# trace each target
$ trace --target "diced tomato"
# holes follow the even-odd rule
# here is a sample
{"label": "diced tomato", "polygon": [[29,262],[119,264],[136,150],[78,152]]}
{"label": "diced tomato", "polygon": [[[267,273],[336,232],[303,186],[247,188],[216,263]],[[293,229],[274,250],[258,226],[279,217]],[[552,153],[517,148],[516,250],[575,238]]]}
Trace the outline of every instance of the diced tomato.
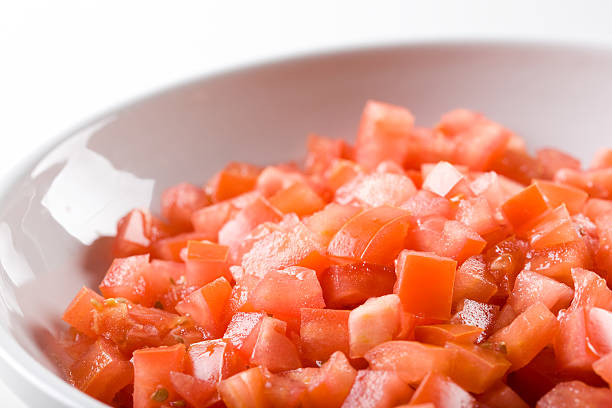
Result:
{"label": "diced tomato", "polygon": [[559,372],[556,362],[554,351],[552,347],[548,347],[543,350],[525,366],[518,370],[510,373],[507,377],[507,384],[530,406],[534,406],[539,399],[553,388],[557,384],[563,380]]}
{"label": "diced tomato", "polygon": [[238,312],[233,315],[223,336],[223,338],[228,340],[238,352],[240,352],[244,358],[250,358],[254,346],[258,335],[261,322],[266,315],[263,313],[256,313],[252,312],[248,313]]}
{"label": "diced tomato", "polygon": [[487,266],[482,256],[475,256],[469,258],[463,262],[456,272],[455,277],[453,293],[453,304],[457,304],[461,300],[466,298],[482,302],[488,302],[497,291],[497,286],[494,279],[487,270]]}
{"label": "diced tomato", "polygon": [[222,339],[216,340],[209,340],[196,343],[190,345],[187,351],[187,363],[186,372],[195,378],[206,383],[215,385],[224,379],[246,369],[246,362],[237,352],[228,340]]}
{"label": "diced tomato", "polygon": [[561,309],[567,308],[572,300],[573,296],[573,290],[566,285],[548,277],[539,274],[535,272],[526,271],[522,271],[518,276],[515,283],[514,288],[508,300],[508,304],[511,305],[515,313],[521,313],[534,303],[541,302],[555,314]]}
{"label": "diced tomato", "polygon": [[385,408],[408,402],[414,393],[413,389],[404,382],[397,373],[390,371],[359,370],[351,389],[341,408]]}
{"label": "diced tomato", "polygon": [[480,254],[487,244],[485,240],[474,231],[468,227],[461,223],[453,220],[445,221],[442,233],[440,247],[436,252],[439,256],[444,256],[455,259],[460,263],[472,256]]}
{"label": "diced tomato", "polygon": [[497,221],[488,201],[483,197],[475,197],[460,201],[456,215],[456,220],[469,227],[475,232],[480,235],[488,234],[493,232],[500,228],[499,222]]}
{"label": "diced tomato", "polygon": [[418,384],[428,373],[433,371],[445,374],[450,373],[455,351],[447,348],[425,344],[413,341],[388,341],[377,346],[368,351],[365,356],[366,360],[370,363],[370,368],[374,370],[387,370],[397,372],[401,379],[409,384]]}
{"label": "diced tomato", "polygon": [[476,123],[484,119],[482,114],[466,109],[454,109],[442,115],[441,119],[436,128],[448,136],[455,136],[468,130]]}
{"label": "diced tomato", "polygon": [[390,340],[400,331],[400,301],[397,295],[392,294],[370,299],[350,312],[348,319],[348,329],[350,348],[350,358],[363,357],[367,351],[380,344]]}
{"label": "diced tomato", "polygon": [[294,213],[300,216],[310,215],[311,214],[322,209],[326,205],[322,198],[305,183],[296,183],[284,189],[279,191],[270,198],[270,204],[280,211],[282,213]]}
{"label": "diced tomato", "polygon": [[147,294],[147,283],[144,277],[145,271],[149,266],[149,254],[145,255],[139,255],[126,258],[116,258],[111,265],[108,271],[99,286],[101,293],[106,297],[119,297],[124,298],[136,303],[150,303]]}
{"label": "diced tomato", "polygon": [[209,204],[209,198],[205,191],[189,183],[181,183],[166,190],[162,193],[161,200],[162,214],[171,224],[179,229],[188,231],[192,229],[191,217],[193,212]]}
{"label": "diced tomato", "polygon": [[588,194],[582,190],[578,189],[574,187],[548,181],[542,180],[536,180],[534,183],[541,192],[544,198],[553,209],[564,203],[570,214],[575,214],[581,212],[588,198]]}
{"label": "diced tomato", "polygon": [[512,237],[498,243],[486,251],[485,258],[488,264],[488,270],[495,279],[498,286],[498,293],[494,296],[504,299],[512,290],[517,275],[523,268],[525,258],[528,248],[527,242]]}
{"label": "diced tomato", "polygon": [[595,154],[591,163],[590,169],[594,170],[607,168],[612,167],[612,149],[608,148],[599,148]]}
{"label": "diced tomato", "polygon": [[522,232],[529,228],[531,224],[549,209],[548,204],[543,195],[536,185],[531,185],[510,198],[502,204],[501,208],[507,220],[517,232]]}
{"label": "diced tomato", "polygon": [[561,408],[584,407],[603,408],[612,406],[612,391],[607,388],[598,388],[589,386],[579,381],[570,381],[558,384],[548,393],[537,402],[536,408]]}
{"label": "diced tomato", "polygon": [[283,321],[269,317],[264,317],[261,323],[257,339],[254,346],[250,361],[254,365],[260,365],[265,367],[272,372],[276,372],[294,369],[301,367],[301,364],[296,347],[286,335],[287,324]]}
{"label": "diced tomato", "polygon": [[316,233],[321,237],[321,241],[327,246],[333,237],[348,220],[361,211],[362,208],[348,205],[341,205],[334,203],[330,203],[325,208],[309,217],[304,220],[304,224],[312,231]]}
{"label": "diced tomato", "polygon": [[257,179],[256,186],[256,190],[265,197],[270,197],[278,192],[287,188],[296,183],[306,182],[304,175],[292,169],[284,168],[281,166],[267,166],[260,174]]}
{"label": "diced tomato", "polygon": [[542,215],[529,230],[525,233],[529,238],[529,242],[534,249],[538,249],[565,244],[581,239],[576,230],[564,203],[560,206]]}
{"label": "diced tomato", "polygon": [[446,376],[435,372],[431,372],[422,381],[410,401],[410,405],[414,405],[429,402],[433,403],[436,408],[473,407],[477,406],[476,399]]}
{"label": "diced tomato", "polygon": [[557,333],[558,323],[555,317],[543,303],[535,303],[528,308],[522,313],[508,326],[502,329],[489,338],[489,342],[505,345],[507,352],[507,358],[512,364],[512,370],[518,369],[524,366],[539,353],[542,349],[548,345]]}
{"label": "diced tomato", "polygon": [[187,242],[185,259],[186,273],[186,283],[193,286],[203,286],[213,281],[218,278],[223,277],[229,280],[232,278],[229,272],[228,265],[228,257],[229,247],[213,243],[209,241],[199,241],[191,240]]}
{"label": "diced tomato", "polygon": [[313,174],[323,174],[331,165],[334,161],[341,158],[344,150],[345,150],[345,143],[343,140],[331,139],[314,134],[309,134],[307,144],[308,148],[308,152],[305,163],[305,168],[308,173]]}
{"label": "diced tomato", "polygon": [[494,172],[487,172],[476,177],[470,184],[470,188],[474,195],[484,197],[489,203],[491,209],[496,210],[506,201],[521,191],[524,187],[520,184]]}
{"label": "diced tomato", "polygon": [[368,101],[363,111],[360,124],[355,147],[355,161],[368,169],[373,169],[381,162],[385,160],[392,160],[400,164],[404,162],[408,149],[407,140],[410,136],[414,123],[414,117],[407,109],[375,101]]}
{"label": "diced tomato", "polygon": [[338,351],[332,354],[327,362],[322,365],[317,376],[313,380],[308,383],[308,388],[307,395],[303,398],[302,403],[305,408],[340,408],[348,395],[355,380],[357,374],[356,370],[352,367],[345,355]]}
{"label": "diced tomato", "polygon": [[571,304],[572,309],[580,307],[599,307],[608,310],[612,308],[612,291],[608,288],[605,280],[593,272],[580,268],[572,268],[571,273],[574,283],[575,294]]}
{"label": "diced tomato", "polygon": [[435,325],[428,325],[416,326],[414,330],[415,340],[425,343],[439,346],[443,346],[447,342],[472,344],[475,343],[483,331],[483,329],[478,327],[462,324],[439,324]]}
{"label": "diced tomato", "polygon": [[176,310],[183,315],[189,316],[202,328],[213,337],[219,337],[226,329],[225,310],[231,294],[232,288],[226,278],[220,277],[190,294],[187,298],[176,305]]}
{"label": "diced tomato", "polygon": [[497,124],[489,121],[479,121],[465,131],[456,136],[456,145],[453,157],[455,163],[466,165],[473,170],[481,171],[488,170],[496,159],[503,154],[511,133]]}
{"label": "diced tomato", "polygon": [[596,232],[598,236],[599,242],[598,241],[595,257],[595,264],[597,268],[605,273],[608,281],[612,283],[612,213],[599,215],[596,220]]}
{"label": "diced tomato", "polygon": [[451,164],[444,161],[442,161],[435,165],[435,166],[423,180],[422,189],[429,191],[443,197],[448,196],[460,182],[464,180],[464,175]]}
{"label": "diced tomato", "polygon": [[307,390],[306,384],[291,375],[287,375],[283,373],[274,374],[267,371],[265,372],[266,382],[264,392],[267,406],[271,408],[297,408],[303,406],[302,401],[305,397]]}
{"label": "diced tomato", "polygon": [[335,191],[339,188],[352,180],[364,172],[364,169],[360,165],[348,160],[335,160],[326,174],[327,178],[327,185],[330,190]]}
{"label": "diced tomato", "polygon": [[343,205],[351,205],[363,207],[378,207],[385,205],[397,207],[407,201],[410,197],[416,193],[416,188],[410,178],[402,174],[384,173],[375,172],[370,174],[357,176],[336,190],[335,197],[336,202]]}
{"label": "diced tomato", "polygon": [[490,408],[529,408],[529,406],[512,388],[501,382],[499,382],[492,387],[486,392],[478,396],[478,401]]}
{"label": "diced tomato", "polygon": [[594,307],[589,310],[585,310],[586,328],[586,335],[588,339],[588,343],[598,356],[602,356],[611,352],[612,352],[612,312],[596,307]]}
{"label": "diced tomato", "polygon": [[444,347],[454,351],[453,363],[451,367],[450,376],[454,381],[467,391],[475,393],[482,393],[489,389],[493,384],[500,380],[509,369],[511,364],[500,352],[477,345],[461,343],[447,342]]}
{"label": "diced tomato", "polygon": [[134,375],[132,365],[126,357],[122,355],[117,346],[107,340],[101,338],[91,345],[88,351],[76,361],[70,368],[70,377],[74,385],[82,391],[103,402],[110,404],[116,393],[124,387],[132,383]]}
{"label": "diced tomato", "polygon": [[323,308],[325,305],[320,284],[314,271],[306,268],[296,266],[281,270],[268,272],[253,290],[249,300],[256,310],[265,312],[280,316],[285,315],[299,317],[301,308]]}
{"label": "diced tomato", "polygon": [[511,138],[508,143],[505,150],[502,155],[492,162],[490,169],[514,181],[525,185],[529,184],[533,179],[542,177],[542,167],[541,162],[524,151],[515,149],[510,147],[510,143],[515,139]]}
{"label": "diced tomato", "polygon": [[579,170],[581,166],[580,161],[572,156],[559,150],[551,148],[545,148],[537,151],[537,157],[542,168],[542,174],[544,178],[549,180],[553,178],[555,174],[559,169],[566,168],[577,170]]}
{"label": "diced tomato", "polygon": [[429,318],[444,320],[450,317],[454,279],[457,262],[453,260],[428,253],[404,250],[396,260],[396,271],[398,278],[395,291],[398,295],[405,310],[414,314]]}
{"label": "diced tomato", "polygon": [[147,253],[154,242],[158,240],[166,237],[172,233],[171,229],[161,221],[151,215],[148,210],[140,209],[135,209],[119,220],[117,227],[117,233],[113,245],[113,255],[116,257],[125,257]]}
{"label": "diced tomato", "polygon": [[593,221],[596,221],[600,215],[612,213],[612,200],[607,200],[595,198],[589,198],[586,203],[583,209],[583,213],[589,218]]}
{"label": "diced tomato", "polygon": [[102,306],[104,298],[87,287],[82,287],[66,309],[62,317],[62,319],[70,325],[86,335],[93,338],[97,335],[93,327],[94,319],[94,313],[96,309],[96,305]]}
{"label": "diced tomato", "polygon": [[245,163],[233,162],[228,164],[225,168],[214,176],[207,184],[206,190],[214,202],[220,202],[250,191],[254,189],[258,177],[261,171],[260,167]]}
{"label": "diced tomato", "polygon": [[455,212],[449,200],[445,198],[425,190],[419,190],[416,194],[410,197],[401,207],[407,210],[410,216],[413,221],[426,219],[432,216],[440,216],[444,218],[449,219],[453,217]]}
{"label": "diced tomato", "polygon": [[216,383],[213,383],[200,380],[191,375],[174,371],[170,371],[169,375],[171,384],[174,389],[181,399],[175,402],[179,404],[182,399],[183,405],[186,402],[191,405],[196,407],[213,405],[219,399],[216,387]]}
{"label": "diced tomato", "polygon": [[322,309],[302,308],[300,318],[300,342],[302,358],[314,363],[318,361],[327,361],[334,352],[339,351],[345,354],[349,355],[349,310],[344,310]]}
{"label": "diced tomato", "polygon": [[583,241],[576,241],[570,243],[549,248],[535,250],[531,249],[527,252],[526,257],[525,269],[539,273],[552,278],[569,285],[573,286],[573,282],[571,274],[572,268],[591,268],[592,262],[587,249]]}
{"label": "diced tomato", "polygon": [[594,372],[607,382],[609,386],[612,384],[612,353],[607,354],[595,362],[592,365]]}
{"label": "diced tomato", "polygon": [[253,274],[261,277],[270,271],[298,264],[313,252],[325,253],[321,243],[318,239],[318,236],[309,230],[299,221],[290,231],[284,231],[280,230],[272,231],[255,242],[252,247],[242,258],[242,264],[246,274]]}
{"label": "diced tomato", "polygon": [[597,198],[608,199],[612,198],[612,168],[608,168],[583,172],[564,168],[558,171],[555,175],[554,181],[561,183],[568,184],[586,191],[592,197]]}
{"label": "diced tomato", "polygon": [[159,240],[153,244],[151,251],[151,257],[164,260],[180,262],[184,260],[181,257],[181,253],[187,246],[188,242],[192,240],[197,241],[206,239],[206,235],[199,232],[191,232],[189,233],[183,233]]}
{"label": "diced tomato", "polygon": [[184,344],[178,344],[171,347],[161,347],[136,350],[133,355],[134,375],[134,408],[144,408],[161,407],[180,398],[172,386],[170,378],[170,371],[183,372],[186,353]]}
{"label": "diced tomato", "polygon": [[337,257],[381,264],[391,264],[403,246],[408,226],[406,211],[393,207],[383,206],[364,211],[351,218],[336,234],[329,244],[328,249],[328,254]]}
{"label": "diced tomato", "polygon": [[265,408],[267,403],[265,395],[265,389],[266,379],[261,367],[255,367],[239,373],[229,378],[222,381],[218,386],[218,390],[223,401],[229,408]]}
{"label": "diced tomato", "polygon": [[483,330],[483,331],[476,341],[479,342],[483,340],[491,332],[499,312],[499,306],[475,301],[469,299],[465,299],[456,306],[456,312],[452,317],[450,321],[454,324],[462,324],[477,327]]}
{"label": "diced tomato", "polygon": [[323,272],[320,280],[326,306],[332,308],[340,308],[353,307],[361,304],[369,298],[381,296],[392,292],[396,277],[393,267],[366,263],[354,263],[356,264],[338,265],[333,265]]}

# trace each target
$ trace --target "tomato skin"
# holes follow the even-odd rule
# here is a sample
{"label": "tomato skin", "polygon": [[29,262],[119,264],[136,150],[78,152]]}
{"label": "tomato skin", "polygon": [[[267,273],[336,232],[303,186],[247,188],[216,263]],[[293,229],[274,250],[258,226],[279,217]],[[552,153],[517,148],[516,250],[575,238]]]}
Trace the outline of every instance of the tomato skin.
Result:
{"label": "tomato skin", "polygon": [[428,253],[405,250],[398,257],[396,263],[396,271],[398,278],[395,291],[398,295],[405,310],[414,314],[429,318],[445,320],[450,318],[452,295],[455,273],[457,263],[453,259],[441,257]]}
{"label": "tomato skin", "polygon": [[444,347],[454,351],[454,358],[449,377],[467,391],[479,394],[484,392],[490,388],[494,383],[501,380],[512,364],[499,352],[472,344],[447,342]]}
{"label": "tomato skin", "polygon": [[268,200],[270,200],[270,204],[283,214],[294,213],[301,217],[312,214],[322,209],[326,203],[314,190],[305,183],[295,183],[289,187],[279,191]]}
{"label": "tomato skin", "polygon": [[[161,407],[164,401],[170,402],[180,399],[178,395],[174,390],[170,377],[170,371],[183,372],[186,354],[185,346],[181,343],[171,347],[163,347],[136,350],[133,355],[134,373],[134,408],[148,408]],[[168,396],[165,400],[161,402],[155,401],[152,397],[155,392],[162,388],[166,389]]]}
{"label": "tomato skin", "polygon": [[508,221],[517,232],[521,232],[529,228],[531,223],[541,215],[548,211],[549,207],[547,202],[541,192],[536,185],[531,185],[510,198],[502,204],[501,209]]}
{"label": "tomato skin", "polygon": [[205,189],[215,203],[230,199],[253,190],[261,170],[259,167],[247,163],[231,162],[221,171],[214,176],[207,184]]}

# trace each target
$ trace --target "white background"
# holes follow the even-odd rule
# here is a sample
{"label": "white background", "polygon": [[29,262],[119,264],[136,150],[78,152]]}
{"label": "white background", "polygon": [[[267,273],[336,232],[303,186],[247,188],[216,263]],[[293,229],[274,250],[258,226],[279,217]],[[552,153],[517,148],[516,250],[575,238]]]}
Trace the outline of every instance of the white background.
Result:
{"label": "white background", "polygon": [[[612,1],[515,0],[511,1],[478,0],[370,1],[209,1],[94,1],[90,0],[18,1],[0,0],[0,177],[34,148],[69,130],[89,117],[139,95],[185,79],[230,66],[286,55],[322,49],[382,42],[438,38],[487,38],[551,39],[557,41],[608,42],[612,45]],[[12,398],[1,383],[2,406],[18,408],[24,406]]]}

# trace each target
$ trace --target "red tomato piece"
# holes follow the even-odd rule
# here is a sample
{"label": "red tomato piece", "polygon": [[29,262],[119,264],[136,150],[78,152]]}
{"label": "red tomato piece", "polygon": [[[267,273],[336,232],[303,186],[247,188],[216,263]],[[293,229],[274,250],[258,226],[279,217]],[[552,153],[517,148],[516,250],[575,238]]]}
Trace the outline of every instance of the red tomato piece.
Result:
{"label": "red tomato piece", "polygon": [[542,176],[548,180],[552,179],[558,170],[563,168],[567,168],[576,170],[580,170],[581,164],[579,160],[568,154],[559,150],[551,148],[545,148],[537,151],[537,157],[542,168]]}
{"label": "red tomato piece", "polygon": [[456,304],[463,299],[466,298],[482,302],[488,302],[497,291],[497,286],[493,277],[487,270],[487,266],[482,256],[475,256],[469,258],[463,262],[456,272],[455,277],[453,293],[453,304]]}
{"label": "red tomato piece", "polygon": [[86,353],[77,360],[70,368],[70,378],[74,385],[82,391],[103,402],[109,404],[112,402],[114,396],[124,387],[132,383],[134,375],[132,365],[126,357],[122,355],[117,346],[107,340],[101,338],[91,345]]}
{"label": "red tomato piece", "polygon": [[149,267],[149,254],[145,255],[139,255],[126,258],[116,258],[113,262],[99,286],[101,293],[106,297],[117,297],[124,298],[136,303],[144,303],[148,305],[151,299],[147,299],[147,283],[144,277],[145,272]]}
{"label": "red tomato piece", "polygon": [[612,213],[612,200],[607,200],[595,198],[589,198],[586,203],[583,209],[583,213],[594,222],[597,220],[600,215],[603,215],[608,213]]}
{"label": "red tomato piece", "polygon": [[531,229],[524,234],[529,237],[529,241],[532,247],[538,249],[556,246],[576,241],[580,239],[577,231],[564,204],[542,215]]}
{"label": "red tomato piece", "polygon": [[409,384],[417,384],[426,377],[427,374],[432,371],[446,374],[450,373],[455,351],[447,348],[425,344],[413,341],[388,341],[373,348],[366,353],[365,357],[373,370],[386,370],[396,372],[403,381]]}
{"label": "red tomato piece", "polygon": [[333,265],[324,271],[320,279],[324,299],[327,307],[334,308],[340,308],[353,307],[361,304],[369,298],[381,296],[392,292],[396,277],[393,267],[366,263],[355,263],[357,264],[337,265]]}
{"label": "red tomato piece", "polygon": [[397,295],[390,294],[380,297],[368,299],[365,303],[350,311],[348,319],[348,330],[351,358],[363,357],[367,351],[380,344],[393,339],[395,335],[399,333],[400,329],[400,301]]}
{"label": "red tomato piece", "polygon": [[113,245],[113,255],[116,257],[125,257],[143,254],[149,252],[151,245],[158,240],[166,237],[172,233],[169,227],[159,220],[151,215],[148,210],[140,209],[134,209],[129,213],[118,221],[117,228],[117,233]]}
{"label": "red tomato piece", "polygon": [[385,205],[397,207],[407,201],[410,197],[416,193],[416,187],[410,178],[403,174],[383,173],[375,173],[359,175],[337,189],[335,193],[335,201],[342,205],[351,205],[363,207],[378,207]]}
{"label": "red tomato piece", "polygon": [[322,242],[327,246],[333,237],[347,221],[361,211],[362,208],[348,205],[341,205],[334,203],[330,203],[323,209],[304,219],[304,224],[312,231],[319,235]]}
{"label": "red tomato piece", "polygon": [[342,406],[344,408],[383,408],[392,407],[409,401],[414,392],[412,388],[402,381],[399,375],[392,371],[359,370],[349,393]]}
{"label": "red tomato piece", "polygon": [[440,248],[435,252],[439,255],[455,259],[460,263],[472,256],[480,254],[487,244],[485,240],[474,231],[468,227],[461,223],[453,220],[449,220],[444,223],[441,237],[442,241]]}
{"label": "red tomato piece", "polygon": [[474,195],[483,197],[488,201],[491,208],[496,212],[503,203],[520,192],[524,187],[520,184],[495,172],[487,172],[475,177],[473,181],[470,184],[470,188]]}
{"label": "red tomato piece", "polygon": [[488,391],[478,396],[478,401],[491,408],[529,408],[529,405],[511,388],[502,382],[498,382],[495,386],[491,387]]}
{"label": "red tomato piece", "polygon": [[544,275],[569,285],[573,286],[573,281],[571,272],[573,268],[590,268],[593,264],[587,248],[583,241],[576,241],[570,243],[542,249],[530,249],[526,255],[525,269]]}
{"label": "red tomato piece", "polygon": [[603,169],[612,167],[612,149],[608,148],[599,148],[595,154],[591,163],[590,169],[595,170],[599,169]]}
{"label": "red tomato piece", "polygon": [[180,314],[191,317],[197,324],[213,337],[220,337],[226,328],[225,311],[229,299],[231,294],[232,288],[228,281],[224,278],[220,277],[192,293],[185,299],[176,305],[176,309]]}
{"label": "red tomato piece", "polygon": [[[169,376],[171,385],[182,400],[183,404],[186,402],[192,406],[196,407],[205,406],[209,406],[215,403],[219,399],[215,383],[211,383],[200,380],[191,375],[174,371],[170,371]],[[180,405],[179,399],[174,403]]]}
{"label": "red tomato piece", "polygon": [[304,408],[340,408],[348,395],[355,380],[357,372],[351,365],[345,355],[338,351],[332,354],[327,362],[322,365],[316,377],[312,380],[308,382],[308,390],[306,395],[302,401]]}
{"label": "red tomato piece", "polygon": [[290,375],[283,373],[274,374],[266,371],[265,374],[266,378],[265,391],[265,398],[268,405],[267,406],[271,408],[297,408],[303,405],[302,401],[305,397],[307,390],[306,384]]}
{"label": "red tomato piece", "polygon": [[494,122],[486,121],[479,121],[465,131],[456,136],[456,144],[453,156],[454,162],[458,164],[467,165],[470,169],[480,171],[488,170],[496,159],[502,155],[505,149],[511,133]]}
{"label": "red tomato piece", "polygon": [[207,184],[206,190],[214,202],[219,202],[230,199],[250,191],[254,189],[258,177],[261,172],[261,168],[247,163],[231,162],[220,172],[215,175]]}
{"label": "red tomato piece", "polygon": [[161,196],[162,215],[174,226],[178,229],[187,231],[192,229],[191,217],[193,212],[208,205],[210,201],[208,196],[204,190],[189,183],[181,183],[164,191]]}
{"label": "red tomato piece", "polygon": [[423,180],[422,189],[436,194],[442,197],[446,197],[460,182],[464,180],[464,175],[451,164],[442,160],[434,166],[434,167]]}
{"label": "red tomato piece", "polygon": [[609,386],[612,384],[612,353],[607,354],[592,364],[593,369],[597,375],[598,375],[607,382]]}
{"label": "red tomato piece", "polygon": [[482,114],[466,109],[454,109],[442,115],[441,119],[436,128],[448,136],[455,136],[468,130],[476,123],[484,119]]}
{"label": "red tomato piece", "polygon": [[456,220],[467,226],[480,235],[492,233],[500,228],[500,224],[495,217],[495,215],[490,206],[489,202],[483,197],[472,197],[474,198],[465,199],[460,201],[456,214]]}
{"label": "red tomato piece", "polygon": [[403,164],[409,148],[408,141],[414,125],[414,117],[407,109],[375,101],[368,101],[362,114],[355,149],[355,161],[367,169],[374,169],[381,161],[392,160],[399,164]]}
{"label": "red tomato piece", "polygon": [[302,308],[300,318],[300,346],[302,358],[310,362],[327,361],[334,352],[339,351],[345,354],[349,354],[349,317],[350,311],[346,310],[320,309]]}
{"label": "red tomato piece", "polygon": [[438,346],[444,346],[446,342],[461,343],[471,344],[476,342],[483,331],[483,329],[478,327],[462,324],[439,324],[435,325],[428,325],[416,326],[414,329],[414,336],[417,341]]}
{"label": "red tomato piece", "polygon": [[94,313],[97,305],[102,308],[103,297],[86,287],[82,287],[66,309],[62,317],[62,319],[70,325],[91,338],[95,338],[96,332],[93,327],[94,319]]}
{"label": "red tomato piece", "polygon": [[279,191],[277,193],[270,197],[270,204],[280,211],[282,213],[294,213],[301,217],[307,215],[309,215],[322,209],[325,205],[325,201],[310,187],[305,183],[296,183],[287,188]]}
{"label": "red tomato piece", "polygon": [[542,180],[536,180],[534,183],[541,192],[552,209],[564,204],[571,215],[581,212],[588,198],[588,194],[582,190],[578,189],[574,187],[548,181]]}
{"label": "red tomato piece", "polygon": [[453,288],[456,266],[456,261],[429,253],[404,250],[396,260],[396,271],[398,278],[395,290],[399,297],[403,307],[407,311],[423,317],[443,320],[447,320],[450,316]]}
{"label": "red tomato piece", "polygon": [[517,276],[513,291],[508,299],[508,303],[516,314],[521,313],[534,303],[541,302],[555,314],[561,309],[567,308],[572,300],[574,292],[570,287],[553,279],[539,274],[535,272],[523,271]]}
{"label": "red tomato piece", "polygon": [[549,207],[547,202],[541,192],[536,185],[531,185],[510,198],[502,204],[501,209],[509,223],[511,224],[515,231],[520,232],[524,231],[530,227],[533,222],[543,214],[548,211]]}
{"label": "red tomato piece", "polygon": [[346,143],[342,140],[328,138],[314,134],[309,134],[307,142],[308,153],[306,158],[305,165],[306,172],[310,174],[323,174],[332,164],[336,160],[342,158],[344,152],[346,148]]}
{"label": "red tomato piece", "polygon": [[162,239],[154,243],[151,249],[151,256],[154,258],[170,261],[174,261],[178,262],[183,260],[181,257],[181,252],[186,248],[189,241],[194,240],[202,240],[206,239],[206,235],[198,232],[190,232],[176,235]]}
{"label": "red tomato piece", "polygon": [[447,198],[439,196],[426,190],[419,190],[416,194],[409,198],[401,207],[407,210],[410,216],[413,221],[426,219],[432,216],[440,216],[443,218],[449,219],[453,217],[455,212],[450,202]]}
{"label": "red tomato piece", "polygon": [[242,240],[257,226],[265,222],[280,222],[282,219],[282,214],[275,208],[263,197],[259,197],[237,212],[233,218],[226,223],[219,231],[218,236],[218,240],[220,244],[232,247],[239,245]]}
{"label": "red tomato piece", "polygon": [[536,408],[560,408],[583,407],[603,408],[612,406],[612,391],[607,388],[598,388],[589,386],[579,381],[570,381],[561,383],[557,385],[537,402]]}
{"label": "red tomato piece", "polygon": [[581,268],[572,268],[571,273],[574,283],[575,294],[571,304],[571,309],[582,307],[600,307],[608,310],[612,308],[612,291],[608,288],[605,280],[595,273]]}
{"label": "red tomato piece", "polygon": [[430,402],[434,404],[436,408],[450,408],[459,407],[474,408],[478,405],[476,399],[446,376],[435,372],[431,372],[425,377],[415,392],[409,404],[413,405]]}
{"label": "red tomato piece", "polygon": [[469,299],[465,299],[456,305],[456,312],[451,319],[451,324],[462,324],[479,328],[483,331],[476,341],[481,342],[492,330],[497,317],[499,313],[499,306],[475,301]]}
{"label": "red tomato piece", "polygon": [[612,352],[612,312],[596,307],[594,307],[589,310],[585,310],[586,316],[586,335],[588,339],[588,343],[598,356],[602,356],[611,352]]}
{"label": "red tomato piece", "polygon": [[539,160],[522,150],[518,150],[509,146],[513,140],[511,137],[503,154],[491,163],[490,169],[514,181],[525,185],[530,184],[533,179],[542,177],[542,166]]}
{"label": "red tomato piece", "polygon": [[228,259],[229,247],[213,243],[209,241],[199,241],[191,240],[187,242],[185,262],[186,270],[186,283],[196,287],[205,285],[221,277],[231,280],[231,276],[228,267]]}
{"label": "red tomato piece", "polygon": [[170,371],[183,372],[186,353],[184,344],[178,344],[171,347],[161,347],[136,350],[133,355],[134,375],[134,408],[146,408],[161,407],[180,398],[172,386],[170,378]]}
{"label": "red tomato piece", "polygon": [[222,381],[218,386],[218,390],[223,401],[229,408],[265,408],[267,404],[265,393],[265,389],[266,379],[263,371],[261,367],[255,367],[239,373],[229,378]]}
{"label": "red tomato piece", "polygon": [[512,364],[512,370],[516,370],[524,366],[530,361],[545,347],[549,344],[556,334],[559,325],[555,317],[543,303],[535,303],[528,308],[522,313],[509,325],[497,332],[489,338],[489,342],[505,345],[507,352],[507,358]]}
{"label": "red tomato piece", "polygon": [[238,312],[233,315],[223,336],[223,338],[228,340],[238,352],[240,352],[242,356],[248,359],[250,357],[258,335],[261,322],[266,315],[263,313],[256,313],[252,312],[248,313]]}
{"label": "red tomato piece", "polygon": [[447,342],[444,347],[454,351],[454,358],[450,373],[450,377],[459,385],[467,391],[480,394],[484,392],[503,377],[510,367],[510,362],[500,352],[477,345],[461,343]]}
{"label": "red tomato piece", "polygon": [[246,369],[246,363],[233,347],[229,341],[224,339],[218,339],[216,340],[208,340],[196,343],[190,345],[187,351],[187,357],[186,372],[202,382],[216,386],[220,381]]}
{"label": "red tomato piece", "polygon": [[272,372],[276,372],[290,370],[301,367],[301,364],[296,347],[286,335],[287,326],[285,322],[271,317],[265,317],[263,318],[250,360],[250,364],[263,366]]}

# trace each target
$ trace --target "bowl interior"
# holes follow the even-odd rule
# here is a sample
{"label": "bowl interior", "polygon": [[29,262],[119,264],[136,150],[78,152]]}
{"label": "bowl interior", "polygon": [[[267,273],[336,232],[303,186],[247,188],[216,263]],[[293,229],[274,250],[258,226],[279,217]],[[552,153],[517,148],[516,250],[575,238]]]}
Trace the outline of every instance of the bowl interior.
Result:
{"label": "bowl interior", "polygon": [[[46,339],[59,328],[61,312],[83,284],[95,288],[109,263],[109,246],[117,219],[133,207],[158,207],[158,196],[164,188],[183,180],[201,184],[227,161],[240,160],[263,164],[301,158],[305,150],[305,135],[311,132],[353,140],[361,109],[368,98],[406,106],[416,114],[418,124],[432,125],[442,113],[457,106],[479,110],[523,136],[532,148],[548,145],[558,146],[587,161],[597,147],[610,142],[612,109],[612,51],[606,49],[522,44],[475,43],[471,44],[426,44],[388,47],[306,57],[253,67],[201,79],[147,98],[90,122],[44,155],[24,164],[21,172],[6,182],[0,201],[0,335],[0,354],[36,388],[42,377],[62,390],[61,403],[70,405],[80,397],[39,365],[53,371]],[[97,406],[94,401],[83,397],[78,406]]]}

